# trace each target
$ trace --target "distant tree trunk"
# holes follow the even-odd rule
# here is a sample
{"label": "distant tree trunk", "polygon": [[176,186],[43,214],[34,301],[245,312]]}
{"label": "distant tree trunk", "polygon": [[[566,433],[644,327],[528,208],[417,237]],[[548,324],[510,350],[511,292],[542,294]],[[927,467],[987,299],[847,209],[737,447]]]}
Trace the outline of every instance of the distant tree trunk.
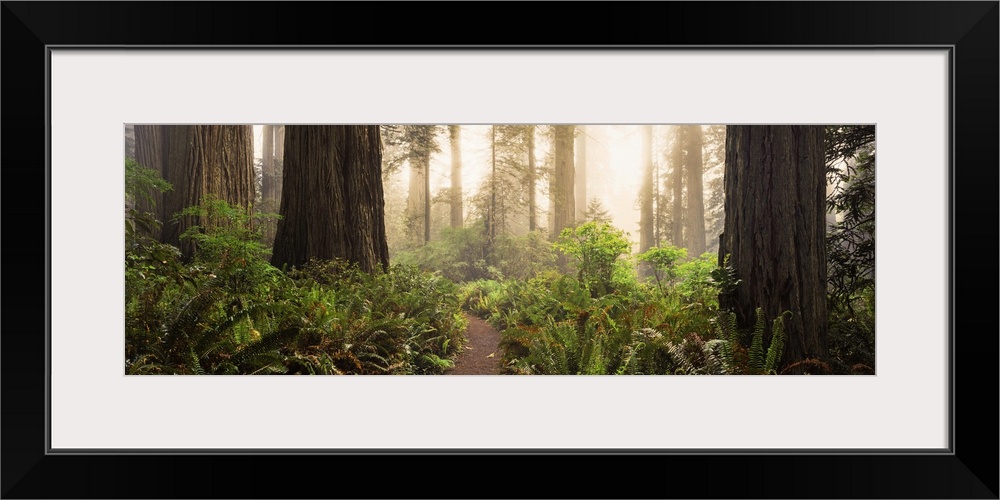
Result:
{"label": "distant tree trunk", "polygon": [[687,229],[686,233],[689,256],[696,257],[702,255],[706,250],[706,238],[703,193],[702,183],[703,179],[702,130],[700,125],[688,125],[686,133],[686,145],[685,168],[687,175],[687,208],[686,215]]}
{"label": "distant tree trunk", "polygon": [[574,179],[574,125],[560,125],[554,127],[554,178],[555,187],[554,200],[555,204],[554,217],[554,232],[551,239],[557,239],[562,230],[573,225],[575,220]]}
{"label": "distant tree trunk", "polygon": [[459,228],[463,226],[463,203],[462,180],[462,162],[460,144],[460,139],[461,127],[458,125],[449,125],[450,136],[451,158],[451,181],[450,204],[450,223],[452,228]]}
{"label": "distant tree trunk", "polygon": [[[190,125],[190,126],[169,126],[169,148],[166,169],[174,189],[166,193],[164,205],[165,214],[169,217],[187,207],[199,205],[206,195],[212,195],[228,203],[248,210],[254,199],[255,191],[252,126],[246,125]],[[163,228],[162,241],[180,247],[185,258],[192,257],[195,247],[191,240],[180,241],[180,235],[190,227],[199,223],[196,217],[185,216],[176,223],[166,223]]]}
{"label": "distant tree trunk", "polygon": [[574,176],[575,188],[575,221],[582,222],[586,220],[587,196],[587,144],[586,127],[582,125],[577,127],[579,131],[579,136],[575,143],[576,147]]}
{"label": "distant tree trunk", "polygon": [[672,197],[672,208],[671,241],[674,246],[679,247],[684,247],[683,230],[683,147],[683,139],[684,135],[682,126],[675,126],[674,131],[675,135],[671,155],[672,173],[671,177]]}
{"label": "distant tree trunk", "polygon": [[283,125],[263,125],[262,130],[262,165],[261,196],[263,203],[272,202],[275,206],[280,199],[281,175],[281,167],[283,152]]}
{"label": "distant tree trunk", "polygon": [[[169,181],[167,169],[168,137],[168,127],[161,125],[134,125],[135,145],[135,159],[142,166],[157,171],[164,179]],[[141,199],[137,200],[136,209],[140,211],[151,213],[160,221],[165,223],[169,218],[164,209],[164,201],[165,193],[159,194],[151,193],[155,204],[150,204]],[[152,239],[161,239],[161,230],[152,230],[149,235]]]}
{"label": "distant tree trunk", "polygon": [[487,224],[488,231],[487,236],[488,241],[491,248],[495,239],[497,220],[496,222],[497,208],[497,179],[496,156],[496,126],[491,126],[491,158],[490,203],[488,211]]}
{"label": "distant tree trunk", "polygon": [[[268,213],[277,213],[279,209],[282,178],[283,134],[283,125],[262,125],[262,141],[261,200],[257,211]],[[277,222],[273,220],[266,220],[261,226],[262,242],[267,246],[273,245]]]}
{"label": "distant tree trunk", "polygon": [[284,145],[284,125],[274,125],[274,132],[274,193],[273,198],[276,207],[280,200],[282,189],[283,167]]}
{"label": "distant tree trunk", "polygon": [[645,125],[641,127],[642,133],[642,174],[639,198],[640,198],[640,252],[645,252],[654,246],[653,187],[652,134],[652,125]]}
{"label": "distant tree trunk", "polygon": [[824,144],[824,126],[727,126],[725,172],[725,228],[720,247],[720,265],[727,254],[740,282],[732,293],[720,295],[720,307],[734,309],[739,327],[751,327],[755,321],[755,309],[760,306],[768,321],[765,339],[770,340],[770,321],[788,310],[793,316],[784,318],[786,337],[782,366],[809,358],[827,357],[826,252],[825,242],[826,188]]}
{"label": "distant tree trunk", "polygon": [[555,214],[556,208],[555,199],[556,193],[554,172],[550,172],[548,175],[549,187],[549,204],[547,216],[547,227],[550,239],[555,240],[558,236],[555,230]]}
{"label": "distant tree trunk", "polygon": [[431,233],[431,205],[430,182],[430,154],[428,153],[425,161],[424,162],[424,185],[423,187],[424,193],[423,197],[424,203],[423,211],[424,219],[423,227],[424,231],[424,244],[426,244],[430,241]]}
{"label": "distant tree trunk", "polygon": [[268,201],[276,199],[274,191],[275,185],[275,150],[274,152],[275,140],[274,128],[270,125],[262,125],[262,168],[261,191],[262,203],[266,205]]}
{"label": "distant tree trunk", "polygon": [[135,144],[135,125],[131,124],[124,124],[125,157],[134,159],[136,157]]}
{"label": "distant tree trunk", "polygon": [[412,236],[415,241],[427,242],[425,226],[427,221],[426,211],[428,202],[427,195],[427,183],[430,179],[426,179],[429,167],[430,157],[430,152],[426,151],[409,157],[410,169],[410,176],[407,203],[407,217]]}
{"label": "distant tree trunk", "polygon": [[661,242],[661,227],[662,221],[663,201],[661,197],[660,167],[659,162],[653,160],[653,193],[654,205],[653,228],[653,246],[659,247]]}
{"label": "distant tree trunk", "polygon": [[537,211],[536,202],[536,183],[537,185],[536,175],[535,142],[535,130],[534,125],[528,125],[526,130],[527,138],[527,146],[528,164],[527,168],[528,196],[528,203],[529,231],[536,231],[536,226]]}
{"label": "distant tree trunk", "polygon": [[288,125],[285,132],[287,140],[283,162],[283,185],[287,186],[281,197],[281,219],[278,224],[272,260],[274,266],[300,266],[312,258],[324,260],[342,259],[355,263],[367,273],[388,266],[388,250],[385,231],[383,187],[381,177],[382,146],[378,126],[294,126]]}

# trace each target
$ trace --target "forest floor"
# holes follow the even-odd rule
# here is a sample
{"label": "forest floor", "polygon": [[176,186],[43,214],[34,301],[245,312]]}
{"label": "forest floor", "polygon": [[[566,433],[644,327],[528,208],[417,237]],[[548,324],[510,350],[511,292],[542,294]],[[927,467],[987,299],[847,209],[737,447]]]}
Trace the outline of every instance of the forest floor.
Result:
{"label": "forest floor", "polygon": [[499,347],[500,333],[482,319],[466,314],[469,324],[466,334],[468,342],[457,356],[454,367],[445,373],[449,375],[499,375],[499,363],[501,355]]}

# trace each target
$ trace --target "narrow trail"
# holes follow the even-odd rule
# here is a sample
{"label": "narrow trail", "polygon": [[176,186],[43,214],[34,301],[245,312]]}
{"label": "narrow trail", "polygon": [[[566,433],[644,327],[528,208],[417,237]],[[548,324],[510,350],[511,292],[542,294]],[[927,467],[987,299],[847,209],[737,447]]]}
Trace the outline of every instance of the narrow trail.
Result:
{"label": "narrow trail", "polygon": [[499,369],[501,353],[499,347],[500,333],[482,319],[466,314],[469,324],[466,334],[468,342],[455,360],[455,367],[449,370],[444,374],[451,375],[499,375]]}

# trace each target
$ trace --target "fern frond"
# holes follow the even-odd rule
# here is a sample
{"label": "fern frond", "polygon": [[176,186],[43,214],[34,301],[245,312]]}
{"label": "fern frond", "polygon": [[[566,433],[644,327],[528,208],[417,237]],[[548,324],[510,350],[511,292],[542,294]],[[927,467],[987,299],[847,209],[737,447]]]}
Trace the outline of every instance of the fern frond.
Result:
{"label": "fern frond", "polygon": [[198,375],[205,375],[206,373],[202,366],[201,366],[199,358],[196,353],[192,348],[190,354],[189,360],[191,363],[191,367],[193,372]]}
{"label": "fern frond", "polygon": [[767,352],[767,356],[764,368],[764,371],[769,373],[776,370],[782,356],[785,338],[783,317],[786,313],[791,315],[790,311],[785,311],[774,320],[773,325],[773,334],[771,342]]}
{"label": "fern frond", "polygon": [[245,346],[236,352],[232,357],[230,361],[238,366],[245,363],[251,362],[254,358],[277,348],[285,342],[295,337],[300,331],[297,327],[293,327],[263,334],[259,340]]}
{"label": "fern frond", "polygon": [[694,365],[689,360],[684,350],[683,343],[666,342],[667,351],[677,366],[674,373],[677,374],[690,374],[694,373],[695,369]]}
{"label": "fern frond", "polygon": [[754,327],[753,334],[749,351],[749,366],[752,373],[757,374],[764,370],[764,361],[763,336],[765,324],[763,312],[761,308],[756,308],[756,315],[757,319]]}
{"label": "fern frond", "polygon": [[726,342],[722,346],[722,355],[723,361],[727,367],[734,367],[736,364],[736,348],[740,341],[738,332],[736,328],[736,317],[734,312],[726,312],[720,313],[716,320],[716,325],[718,329],[719,333],[718,337]]}

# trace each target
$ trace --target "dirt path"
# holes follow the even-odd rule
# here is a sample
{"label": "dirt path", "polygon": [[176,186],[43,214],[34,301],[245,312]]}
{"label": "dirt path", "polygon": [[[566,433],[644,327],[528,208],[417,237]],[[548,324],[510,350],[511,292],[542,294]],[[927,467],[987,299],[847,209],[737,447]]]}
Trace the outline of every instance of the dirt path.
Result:
{"label": "dirt path", "polygon": [[466,334],[468,342],[463,351],[459,353],[455,361],[455,367],[445,373],[448,375],[499,375],[499,365],[501,354],[499,349],[500,333],[482,319],[466,314],[469,324]]}

